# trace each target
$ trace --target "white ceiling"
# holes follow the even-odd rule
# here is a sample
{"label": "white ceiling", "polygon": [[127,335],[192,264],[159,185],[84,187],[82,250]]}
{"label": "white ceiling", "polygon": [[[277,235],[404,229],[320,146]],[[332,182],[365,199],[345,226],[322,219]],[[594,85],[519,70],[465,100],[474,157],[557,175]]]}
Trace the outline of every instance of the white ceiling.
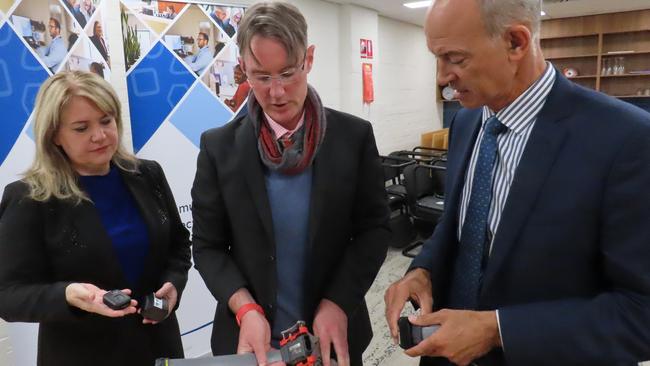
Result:
{"label": "white ceiling", "polygon": [[[545,0],[543,8],[547,15],[543,19],[558,18],[626,11],[645,9],[650,9],[650,0],[571,0],[559,2],[558,0],[549,1]],[[404,2],[415,1],[413,0],[326,0],[328,1],[341,4],[351,4],[375,10],[381,15],[387,17],[422,26],[423,25],[426,12],[426,8],[414,9],[410,9],[403,6]]]}

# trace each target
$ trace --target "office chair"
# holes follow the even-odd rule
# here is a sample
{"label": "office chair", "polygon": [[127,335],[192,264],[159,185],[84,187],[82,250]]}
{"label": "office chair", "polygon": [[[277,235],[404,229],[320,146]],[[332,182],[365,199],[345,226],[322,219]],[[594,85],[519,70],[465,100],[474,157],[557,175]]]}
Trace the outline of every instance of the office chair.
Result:
{"label": "office chair", "polygon": [[[421,238],[426,238],[431,235],[444,210],[444,184],[446,176],[446,167],[436,165],[417,164],[408,166],[404,170],[404,181],[407,193],[407,203],[410,215],[413,221],[413,226]],[[420,240],[403,248],[402,255],[413,258],[418,254],[413,251],[424,243]]]}
{"label": "office chair", "polygon": [[409,244],[415,237],[410,218],[408,214],[408,208],[406,204],[406,189],[403,184],[402,177],[404,168],[417,162],[412,160],[400,157],[388,156],[380,156],[383,169],[389,206],[391,213],[389,224],[391,228],[392,234],[390,245],[396,248],[401,248]]}

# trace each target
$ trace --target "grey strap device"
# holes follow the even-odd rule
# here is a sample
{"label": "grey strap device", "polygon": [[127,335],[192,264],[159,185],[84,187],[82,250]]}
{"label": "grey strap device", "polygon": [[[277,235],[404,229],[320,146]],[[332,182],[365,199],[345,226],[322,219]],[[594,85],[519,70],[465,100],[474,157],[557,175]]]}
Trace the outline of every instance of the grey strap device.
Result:
{"label": "grey strap device", "polygon": [[408,349],[413,347],[418,344],[423,340],[433,334],[441,326],[437,325],[424,326],[419,326],[411,324],[407,317],[400,317],[398,321],[399,333],[399,343],[400,347],[404,349]]}

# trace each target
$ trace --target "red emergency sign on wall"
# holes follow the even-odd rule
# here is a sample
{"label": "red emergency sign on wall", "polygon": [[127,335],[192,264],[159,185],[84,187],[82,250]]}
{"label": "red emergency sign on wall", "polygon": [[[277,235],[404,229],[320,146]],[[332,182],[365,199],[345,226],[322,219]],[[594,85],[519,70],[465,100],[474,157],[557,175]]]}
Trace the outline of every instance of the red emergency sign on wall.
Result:
{"label": "red emergency sign on wall", "polygon": [[373,59],[373,49],[372,40],[366,39],[360,39],[360,54],[361,58]]}

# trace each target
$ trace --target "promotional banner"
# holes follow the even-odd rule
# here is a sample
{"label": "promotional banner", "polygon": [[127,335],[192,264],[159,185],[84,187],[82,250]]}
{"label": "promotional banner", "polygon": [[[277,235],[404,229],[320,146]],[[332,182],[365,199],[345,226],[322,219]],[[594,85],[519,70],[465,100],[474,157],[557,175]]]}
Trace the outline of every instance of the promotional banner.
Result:
{"label": "promotional banner", "polygon": [[[190,193],[194,177],[201,133],[208,129],[224,125],[243,107],[250,88],[238,64],[238,50],[235,40],[237,28],[245,9],[212,4],[208,5],[192,3],[153,1],[146,3],[140,1],[124,0],[121,5],[124,48],[127,70],[127,83],[134,151],[139,157],[158,161],[162,166],[174,194],[180,215],[187,230],[192,230],[192,206]],[[195,357],[210,353],[209,341],[216,302],[205,286],[197,271],[192,267],[178,314],[186,357]]]}
{"label": "promotional banner", "polygon": [[[228,122],[238,113],[245,113],[245,100],[250,88],[237,63],[238,50],[234,39],[245,8],[207,4],[162,1],[60,0],[0,0],[0,108],[3,112],[0,128],[0,189],[21,176],[31,163],[35,151],[31,123],[36,94],[41,84],[51,75],[66,70],[83,70],[97,73],[110,82],[113,74],[111,51],[105,35],[121,31],[126,69],[133,149],[139,157],[156,160],[162,165],[175,197],[184,226],[191,232],[192,222],[190,192],[195,170],[200,134],[207,129],[220,126]],[[207,290],[195,269],[191,269],[188,282],[178,314],[186,357],[195,357],[210,353],[209,337],[216,301]],[[37,324],[10,323],[9,333],[14,365],[36,365]],[[113,13],[119,10],[107,7],[119,7],[120,22],[112,21],[106,17],[108,8]]]}

